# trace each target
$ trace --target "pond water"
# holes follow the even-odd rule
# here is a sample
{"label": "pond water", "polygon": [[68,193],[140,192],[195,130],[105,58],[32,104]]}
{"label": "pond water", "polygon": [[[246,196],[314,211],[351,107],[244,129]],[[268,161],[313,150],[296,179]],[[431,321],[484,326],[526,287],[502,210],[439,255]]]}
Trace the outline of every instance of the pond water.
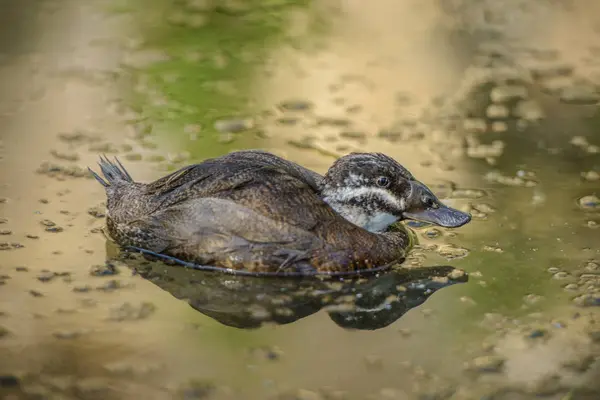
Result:
{"label": "pond water", "polygon": [[[25,0],[4,5],[0,35],[0,395],[7,399],[534,399],[598,399],[600,390],[600,5],[585,1],[494,2],[390,0],[367,3],[358,0],[288,1],[155,1],[152,6],[136,1]],[[354,151],[382,151],[398,160],[450,205],[472,213],[474,221],[456,230],[409,223],[419,241],[402,267],[372,278],[338,281],[245,278],[195,271],[119,252],[102,234],[105,214],[103,188],[86,173],[101,154],[118,155],[136,180],[150,181],[184,165],[241,148],[264,148],[322,173],[341,155]]]}

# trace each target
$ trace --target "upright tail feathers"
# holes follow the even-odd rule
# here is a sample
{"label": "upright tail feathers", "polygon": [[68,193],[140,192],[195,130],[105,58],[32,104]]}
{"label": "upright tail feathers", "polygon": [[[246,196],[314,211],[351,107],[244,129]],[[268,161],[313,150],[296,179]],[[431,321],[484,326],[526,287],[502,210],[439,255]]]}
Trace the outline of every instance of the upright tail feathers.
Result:
{"label": "upright tail feathers", "polygon": [[98,163],[100,167],[102,174],[104,178],[100,176],[90,168],[88,166],[88,169],[97,181],[105,187],[107,187],[117,183],[121,181],[132,183],[134,182],[132,178],[118,159],[115,156],[115,162],[110,161],[105,155],[102,155]]}

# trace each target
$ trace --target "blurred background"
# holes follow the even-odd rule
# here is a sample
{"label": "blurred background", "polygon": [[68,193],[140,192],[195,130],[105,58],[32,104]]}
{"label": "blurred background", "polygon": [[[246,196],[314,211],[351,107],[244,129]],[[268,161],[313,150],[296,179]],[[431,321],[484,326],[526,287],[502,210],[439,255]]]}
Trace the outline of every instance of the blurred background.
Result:
{"label": "blurred background", "polygon": [[[600,397],[600,113],[600,3],[584,0],[495,1],[435,0],[85,0],[0,0],[0,395],[7,399],[503,399],[596,399]],[[244,148],[264,148],[323,174],[338,156],[354,151],[382,151],[398,160],[450,205],[472,213],[473,222],[455,231],[413,223],[419,242],[403,267],[417,271],[356,286],[301,287],[289,282],[235,279],[120,258],[103,235],[105,191],[87,174],[100,153],[119,157],[137,181],[150,181],[185,165]],[[469,281],[450,285],[460,274],[423,277],[422,269],[445,265],[467,273]]]}

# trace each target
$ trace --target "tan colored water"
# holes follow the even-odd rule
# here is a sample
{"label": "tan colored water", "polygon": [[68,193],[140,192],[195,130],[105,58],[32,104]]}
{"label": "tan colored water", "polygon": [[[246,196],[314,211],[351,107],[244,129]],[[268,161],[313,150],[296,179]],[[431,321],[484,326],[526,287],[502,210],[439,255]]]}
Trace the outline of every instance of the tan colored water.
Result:
{"label": "tan colored water", "polygon": [[[100,11],[101,2],[33,1],[25,13],[14,3],[6,9],[0,58],[1,202],[0,301],[0,393],[10,398],[125,399],[213,398],[218,399],[482,399],[522,399],[545,393],[551,399],[592,399],[600,393],[599,290],[600,237],[598,200],[579,201],[582,197],[600,195],[599,181],[590,172],[600,172],[598,103],[564,105],[558,96],[585,79],[586,86],[600,85],[600,10],[595,3],[578,1],[526,6],[523,2],[510,2],[514,12],[497,11],[518,41],[477,39],[482,26],[475,17],[485,7],[453,1],[455,15],[444,12],[438,2],[381,0],[368,6],[362,1],[323,1],[318,7],[331,14],[333,23],[323,50],[307,52],[283,45],[271,51],[268,71],[257,76],[254,96],[264,108],[292,98],[312,101],[312,111],[298,113],[299,124],[288,126],[266,120],[264,146],[323,173],[336,155],[355,149],[387,152],[454,204],[476,214],[472,224],[437,237],[425,227],[416,229],[424,246],[413,255],[425,265],[450,265],[470,273],[469,282],[442,289],[389,325],[376,330],[343,330],[324,309],[285,325],[268,324],[257,330],[231,328],[197,311],[168,292],[188,297],[212,311],[246,307],[239,293],[277,297],[278,283],[205,275],[155,265],[149,280],[120,264],[118,276],[91,277],[91,266],[104,264],[110,249],[99,229],[104,223],[87,212],[104,201],[103,188],[91,179],[38,172],[45,160],[58,165],[91,166],[108,145],[125,154],[127,145],[146,155],[117,105],[123,93],[114,80],[105,78],[104,72],[118,71],[128,17],[109,17]],[[546,116],[541,122],[490,132],[470,134],[458,109],[470,108],[471,123],[481,123],[486,113],[473,104],[482,96],[473,92],[475,77],[490,62],[494,68],[506,63],[510,74],[522,74],[517,82]],[[124,161],[135,179],[149,180],[162,175],[155,163]],[[576,72],[533,80],[531,71],[566,65]],[[178,150],[178,142],[162,136],[154,153],[163,155]],[[504,142],[502,150],[482,159],[474,156],[493,140]],[[293,147],[288,141],[301,139],[308,134],[321,152]],[[400,140],[390,141],[378,132],[400,123]],[[550,61],[515,48],[552,49]],[[445,112],[458,114],[455,121],[435,121]],[[456,31],[463,17],[474,32]],[[302,33],[303,13],[290,26]],[[323,117],[350,120],[342,123],[323,123]],[[443,107],[430,105],[438,96],[447,100]],[[339,134],[344,131],[362,133],[358,139]],[[456,192],[441,184],[449,180],[458,186]],[[491,63],[495,51],[502,53]]]}

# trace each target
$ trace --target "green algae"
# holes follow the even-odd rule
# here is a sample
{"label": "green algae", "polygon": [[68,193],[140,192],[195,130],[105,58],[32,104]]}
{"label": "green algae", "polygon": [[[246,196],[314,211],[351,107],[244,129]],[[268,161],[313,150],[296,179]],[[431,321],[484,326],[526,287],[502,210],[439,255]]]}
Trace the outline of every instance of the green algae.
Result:
{"label": "green algae", "polygon": [[[288,26],[295,12],[308,15],[309,23],[307,31],[312,35],[322,32],[326,24],[319,14],[311,8],[309,0],[252,0],[243,2],[221,1],[196,1],[158,0],[150,7],[140,0],[124,0],[110,7],[111,12],[129,14],[135,22],[136,39],[129,43],[133,53],[154,52],[150,61],[140,66],[124,65],[129,76],[130,90],[126,95],[127,102],[145,121],[159,138],[168,138],[168,144],[175,142],[178,148],[185,148],[194,157],[202,158],[219,155],[236,148],[260,147],[262,142],[261,132],[252,119],[259,111],[255,104],[252,87],[256,77],[268,61],[270,50],[282,42],[292,45],[307,39],[304,35],[288,35]],[[252,122],[243,132],[219,132],[218,120],[248,120]]]}

